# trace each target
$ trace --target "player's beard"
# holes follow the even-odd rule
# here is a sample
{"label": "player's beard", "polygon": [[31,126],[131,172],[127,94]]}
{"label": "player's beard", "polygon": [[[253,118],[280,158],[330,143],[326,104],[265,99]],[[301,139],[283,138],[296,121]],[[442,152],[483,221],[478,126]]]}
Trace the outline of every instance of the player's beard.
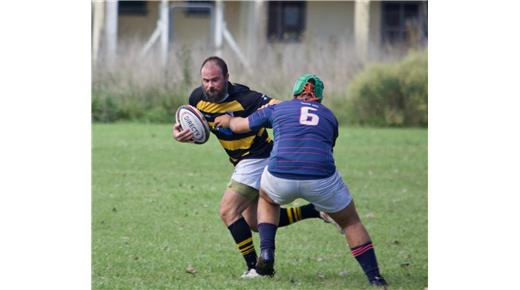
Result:
{"label": "player's beard", "polygon": [[203,89],[204,96],[208,101],[216,103],[219,103],[223,101],[227,98],[228,92],[228,83],[227,81],[223,89],[219,91],[220,90],[215,89],[207,91]]}

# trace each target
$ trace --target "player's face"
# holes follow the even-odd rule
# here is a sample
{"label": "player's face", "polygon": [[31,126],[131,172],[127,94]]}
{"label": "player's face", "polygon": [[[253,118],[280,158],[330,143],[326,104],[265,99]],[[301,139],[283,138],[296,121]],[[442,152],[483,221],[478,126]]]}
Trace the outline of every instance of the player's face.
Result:
{"label": "player's face", "polygon": [[210,61],[204,65],[201,71],[202,81],[202,87],[209,101],[217,102],[223,99],[227,93],[227,85],[228,75],[224,76],[220,68],[215,63]]}

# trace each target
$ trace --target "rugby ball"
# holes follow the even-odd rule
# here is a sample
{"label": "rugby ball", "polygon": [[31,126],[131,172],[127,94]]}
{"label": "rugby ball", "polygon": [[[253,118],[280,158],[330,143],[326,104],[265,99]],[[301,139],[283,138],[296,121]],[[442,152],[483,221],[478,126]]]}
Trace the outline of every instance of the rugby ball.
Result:
{"label": "rugby ball", "polygon": [[209,127],[207,122],[200,111],[194,107],[190,105],[182,105],[177,109],[176,114],[176,119],[183,129],[188,129],[192,132],[195,145],[196,144],[202,144],[206,142],[209,138]]}

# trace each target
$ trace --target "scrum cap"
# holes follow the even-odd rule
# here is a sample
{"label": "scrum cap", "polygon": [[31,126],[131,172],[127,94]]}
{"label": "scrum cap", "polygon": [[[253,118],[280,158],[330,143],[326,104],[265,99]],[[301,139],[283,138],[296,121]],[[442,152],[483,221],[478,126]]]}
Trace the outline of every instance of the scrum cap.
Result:
{"label": "scrum cap", "polygon": [[320,78],[317,76],[313,74],[305,74],[301,76],[296,80],[296,81],[293,88],[293,96],[296,96],[301,94],[304,90],[305,86],[310,80],[314,80],[314,92],[316,97],[321,100],[323,99],[323,95],[324,85]]}

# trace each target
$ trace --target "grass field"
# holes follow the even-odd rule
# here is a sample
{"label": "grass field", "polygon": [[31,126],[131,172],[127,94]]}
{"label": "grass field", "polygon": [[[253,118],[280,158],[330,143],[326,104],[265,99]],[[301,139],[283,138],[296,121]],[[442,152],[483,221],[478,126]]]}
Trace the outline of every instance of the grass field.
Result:
{"label": "grass field", "polygon": [[[172,140],[169,125],[133,124],[92,124],[92,289],[363,289],[370,288],[362,271],[346,246],[345,240],[333,227],[315,219],[303,221],[279,230],[277,236],[277,275],[272,279],[243,280],[239,278],[245,267],[230,235],[218,216],[219,201],[233,168],[213,135],[206,145],[180,144]],[[354,196],[359,213],[373,240],[382,272],[393,289],[422,289],[427,287],[427,129],[389,129],[341,128],[335,151],[336,164]],[[259,248],[258,235],[254,233],[255,247]],[[196,273],[187,273],[187,267],[195,268]],[[298,199],[293,205],[307,203]]]}

